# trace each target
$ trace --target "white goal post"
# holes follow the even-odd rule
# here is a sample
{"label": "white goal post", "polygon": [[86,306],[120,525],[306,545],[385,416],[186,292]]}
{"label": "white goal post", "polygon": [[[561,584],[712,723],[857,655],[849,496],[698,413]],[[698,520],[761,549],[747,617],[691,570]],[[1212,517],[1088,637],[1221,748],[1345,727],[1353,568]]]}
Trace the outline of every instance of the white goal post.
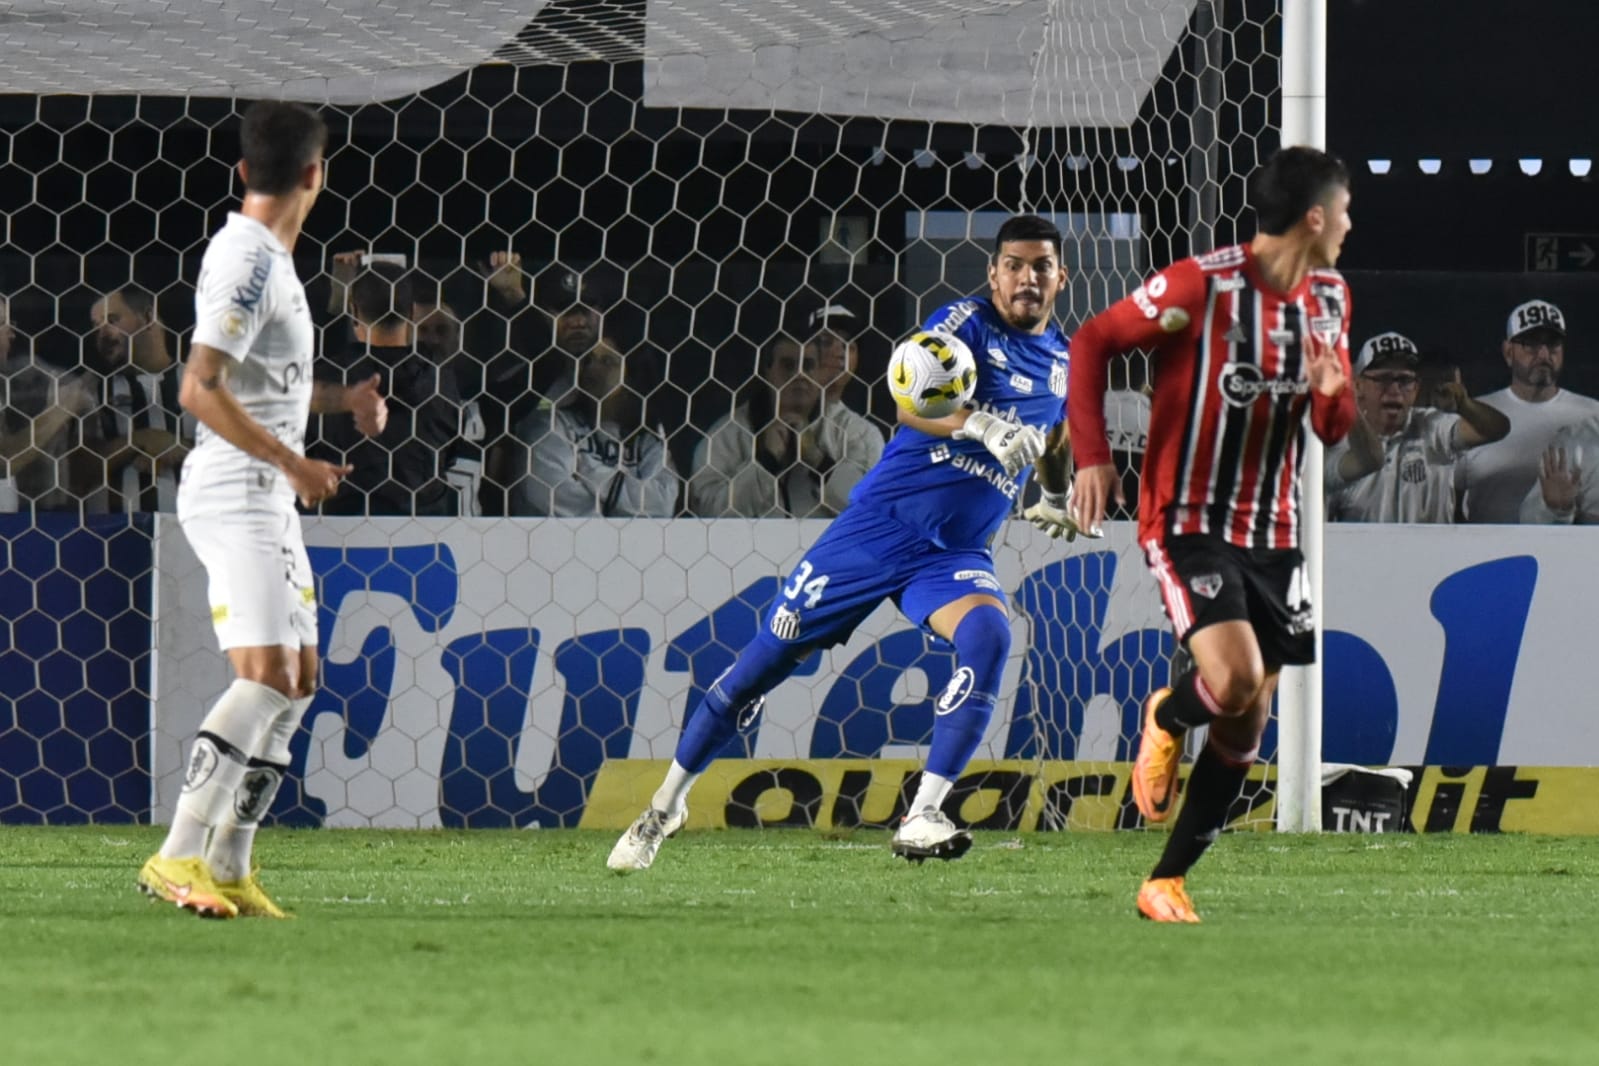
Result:
{"label": "white goal post", "polygon": [[[1285,670],[1279,698],[1279,728],[1277,829],[1292,832],[1319,832],[1322,827],[1321,794],[1322,739],[1325,509],[1324,484],[1324,447],[1315,433],[1308,433],[1302,480],[1303,548],[1308,568],[1317,660],[1309,666]],[[1327,13],[1325,0],[1285,0],[1283,27],[1283,144],[1325,148],[1326,118]]]}

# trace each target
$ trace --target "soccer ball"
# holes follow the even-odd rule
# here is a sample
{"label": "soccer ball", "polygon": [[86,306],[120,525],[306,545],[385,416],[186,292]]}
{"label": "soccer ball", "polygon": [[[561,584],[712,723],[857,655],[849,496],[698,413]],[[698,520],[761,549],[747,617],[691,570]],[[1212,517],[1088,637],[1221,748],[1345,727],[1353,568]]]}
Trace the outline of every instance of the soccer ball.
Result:
{"label": "soccer ball", "polygon": [[896,347],[888,363],[888,385],[896,404],[907,413],[926,418],[941,418],[961,408],[971,397],[976,386],[977,368],[974,356],[966,344],[955,336],[943,333],[917,332]]}

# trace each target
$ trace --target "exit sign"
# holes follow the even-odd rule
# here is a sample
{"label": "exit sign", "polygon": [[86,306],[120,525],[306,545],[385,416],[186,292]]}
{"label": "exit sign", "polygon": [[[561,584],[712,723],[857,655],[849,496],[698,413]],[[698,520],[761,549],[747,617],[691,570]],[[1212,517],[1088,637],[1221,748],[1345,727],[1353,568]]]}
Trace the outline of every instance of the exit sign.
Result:
{"label": "exit sign", "polygon": [[1574,272],[1599,271],[1599,233],[1527,233],[1525,239],[1525,270],[1541,272]]}

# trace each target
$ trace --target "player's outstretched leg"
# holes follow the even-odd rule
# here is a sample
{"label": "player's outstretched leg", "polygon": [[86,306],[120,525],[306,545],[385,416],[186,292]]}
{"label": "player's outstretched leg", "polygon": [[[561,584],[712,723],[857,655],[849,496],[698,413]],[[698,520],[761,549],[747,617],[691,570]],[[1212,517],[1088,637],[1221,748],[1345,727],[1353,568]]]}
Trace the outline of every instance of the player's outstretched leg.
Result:
{"label": "player's outstretched leg", "polygon": [[211,831],[223,821],[247,772],[248,752],[255,748],[269,722],[289,709],[290,701],[280,692],[252,681],[236,679],[208,713],[190,750],[185,782],[168,835],[157,854],[149,858],[139,872],[137,884],[141,891],[207,918],[234,918],[239,908],[223,894],[205,857]]}
{"label": "player's outstretched leg", "polygon": [[687,818],[687,796],[691,786],[740,729],[748,728],[758,715],[767,692],[791,674],[805,655],[762,631],[740,654],[737,660],[711,686],[686,723],[666,778],[653,796],[650,807],[639,816],[613,847],[606,865],[619,873],[650,868],[662,843],[680,830]]}
{"label": "player's outstretched leg", "polygon": [[1230,807],[1238,795],[1259,748],[1243,752],[1229,749],[1215,736],[1214,729],[1191,771],[1182,807],[1169,834],[1162,856],[1137,895],[1137,910],[1142,917],[1155,921],[1194,923],[1201,921],[1183,885],[1186,875],[1224,828]]}
{"label": "player's outstretched leg", "polygon": [[893,854],[918,863],[930,858],[949,860],[961,858],[972,845],[971,833],[957,827],[941,808],[952,787],[979,745],[990,721],[1011,642],[1008,615],[996,604],[984,604],[971,608],[959,622],[952,637],[957,653],[957,669],[937,702],[929,758],[916,795],[890,843]]}

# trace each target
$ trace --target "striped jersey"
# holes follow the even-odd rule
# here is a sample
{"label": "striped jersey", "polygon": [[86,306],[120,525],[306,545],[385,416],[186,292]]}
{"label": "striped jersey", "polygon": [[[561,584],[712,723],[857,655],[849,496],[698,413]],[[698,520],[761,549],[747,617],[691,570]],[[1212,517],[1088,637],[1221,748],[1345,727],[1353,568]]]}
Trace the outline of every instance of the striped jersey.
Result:
{"label": "striped jersey", "polygon": [[1071,435],[1078,468],[1110,462],[1103,403],[1108,358],[1135,348],[1153,349],[1154,394],[1139,499],[1139,540],[1145,544],[1175,536],[1207,533],[1244,548],[1298,548],[1305,412],[1310,408],[1314,429],[1329,443],[1342,439],[1356,416],[1352,388],[1330,398],[1314,394],[1305,371],[1305,335],[1310,329],[1335,346],[1349,378],[1350,292],[1340,273],[1330,269],[1311,270],[1291,292],[1277,292],[1264,281],[1248,245],[1227,247],[1173,264],[1084,326],[1073,339],[1069,410]]}
{"label": "striped jersey", "polygon": [[[945,549],[984,547],[1010,513],[1031,467],[1012,477],[979,440],[933,436],[901,424],[878,461],[852,491],[849,504],[886,513]],[[1068,342],[1052,321],[1041,335],[1030,334],[1009,326],[987,297],[971,297],[941,307],[924,322],[923,331],[951,334],[966,342],[977,362],[977,384],[969,405],[1013,423],[1030,425],[1046,432],[1063,418],[1068,376]]]}
{"label": "striped jersey", "polygon": [[[178,400],[182,367],[176,362],[160,373],[146,373],[131,365],[105,380],[107,404],[103,412],[101,430],[108,439],[129,439],[139,430],[152,429],[171,433],[180,443],[194,435],[193,417],[184,415]],[[156,472],[140,470],[137,464],[129,463],[113,478],[107,488],[106,506],[111,513],[145,511],[175,512],[179,478],[172,466],[164,465]]]}

